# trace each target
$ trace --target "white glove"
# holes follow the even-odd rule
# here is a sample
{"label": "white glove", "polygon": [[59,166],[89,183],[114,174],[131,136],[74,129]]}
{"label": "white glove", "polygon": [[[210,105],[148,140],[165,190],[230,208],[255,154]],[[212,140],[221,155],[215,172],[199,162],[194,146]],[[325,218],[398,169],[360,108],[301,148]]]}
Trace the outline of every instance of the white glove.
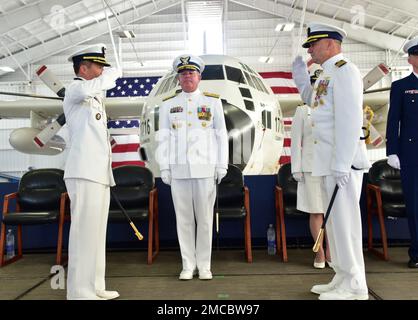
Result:
{"label": "white glove", "polygon": [[161,173],[161,178],[163,182],[164,183],[168,185],[171,185],[171,174],[170,170],[162,170]]}
{"label": "white glove", "polygon": [[389,155],[388,158],[387,163],[393,168],[400,170],[400,161],[397,155],[395,154],[391,154],[393,155]]}
{"label": "white glove", "polygon": [[341,188],[348,183],[350,176],[350,174],[348,173],[336,171],[333,171],[333,175],[339,188]]}
{"label": "white glove", "polygon": [[217,168],[216,171],[216,179],[218,184],[220,183],[222,179],[226,176],[227,172],[227,169],[221,168]]}
{"label": "white glove", "polygon": [[292,174],[295,181],[296,180],[298,182],[304,182],[304,176],[302,172],[296,172]]}
{"label": "white glove", "polygon": [[307,65],[301,56],[299,54],[294,60],[292,64],[292,76],[295,82],[298,87],[304,85],[308,82],[310,86],[310,78]]}

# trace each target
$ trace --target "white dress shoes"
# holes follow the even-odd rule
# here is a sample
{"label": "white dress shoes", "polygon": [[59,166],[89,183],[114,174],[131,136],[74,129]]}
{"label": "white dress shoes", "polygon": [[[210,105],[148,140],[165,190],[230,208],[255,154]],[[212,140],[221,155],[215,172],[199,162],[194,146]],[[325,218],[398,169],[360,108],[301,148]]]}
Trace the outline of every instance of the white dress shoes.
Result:
{"label": "white dress shoes", "polygon": [[342,281],[343,280],[339,278],[341,277],[334,276],[334,277],[331,282],[327,284],[323,284],[315,285],[311,288],[311,292],[319,295],[323,293],[331,291],[337,288],[337,287]]}
{"label": "white dress shoes", "polygon": [[211,280],[213,277],[211,271],[207,270],[201,270],[203,271],[199,271],[199,279],[202,280]]}
{"label": "white dress shoes", "polygon": [[182,270],[179,277],[179,280],[189,280],[193,279],[193,273],[194,275],[193,271],[189,270]]}
{"label": "white dress shoes", "polygon": [[356,293],[345,290],[341,288],[335,288],[337,289],[320,294],[319,299],[320,300],[368,300],[369,298],[368,294]]}
{"label": "white dress shoes", "polygon": [[313,264],[314,268],[319,269],[324,269],[326,265],[326,262],[325,261],[321,262],[317,262],[315,260]]}
{"label": "white dress shoes", "polygon": [[106,290],[102,291],[97,291],[96,294],[98,297],[106,300],[110,300],[118,298],[121,295],[116,291],[109,291]]}

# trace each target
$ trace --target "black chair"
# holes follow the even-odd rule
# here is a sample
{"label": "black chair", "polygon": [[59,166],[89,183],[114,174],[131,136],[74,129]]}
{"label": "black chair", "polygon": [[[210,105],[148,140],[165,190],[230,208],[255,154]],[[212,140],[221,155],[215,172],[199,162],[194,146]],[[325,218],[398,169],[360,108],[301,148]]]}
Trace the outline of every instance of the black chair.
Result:
{"label": "black chair", "polygon": [[[156,257],[159,251],[158,204],[158,199],[157,190],[155,186],[153,174],[148,168],[132,165],[128,165],[118,167],[113,169],[114,178],[117,185],[112,188],[112,193],[116,196],[131,219],[139,229],[138,224],[144,221],[148,220],[148,248],[147,263],[151,264]],[[112,194],[110,205],[109,216],[108,221],[112,223],[128,223]]]}
{"label": "black chair", "polygon": [[309,217],[309,215],[296,209],[297,203],[297,183],[293,178],[291,171],[291,163],[286,163],[280,167],[277,177],[277,184],[275,187],[275,196],[276,218],[276,228],[277,254],[282,257],[283,262],[288,262],[286,235],[285,216],[290,217],[305,218]]}
{"label": "black chair", "polygon": [[[56,169],[37,169],[28,172],[23,175],[19,183],[18,191],[5,196],[3,206],[3,218],[1,226],[0,245],[0,267],[1,267],[22,258],[22,225],[30,226],[29,225],[49,224],[58,223],[58,235],[56,261],[58,265],[62,264],[62,258],[63,228],[64,222],[69,216],[69,200],[63,178],[64,170]],[[13,258],[5,260],[4,255],[6,232],[6,226],[18,226],[17,231],[17,255]],[[16,203],[16,210],[11,212],[10,205],[13,198]]]}
{"label": "black chair", "polygon": [[[389,260],[388,252],[387,235],[385,225],[385,218],[391,217],[400,218],[407,217],[401,181],[400,170],[395,169],[387,164],[387,159],[375,161],[369,171],[367,189],[367,210],[368,232],[368,250],[372,253],[385,260]],[[375,214],[378,218],[380,229],[383,251],[380,251],[374,248],[373,239],[373,226],[372,222]]]}
{"label": "black chair", "polygon": [[234,220],[238,219],[244,221],[245,256],[248,263],[252,263],[251,227],[249,193],[249,189],[244,184],[244,180],[242,172],[237,166],[229,164],[227,174],[218,186],[218,209],[215,201],[215,220],[217,211],[219,215],[219,223],[223,220]]}

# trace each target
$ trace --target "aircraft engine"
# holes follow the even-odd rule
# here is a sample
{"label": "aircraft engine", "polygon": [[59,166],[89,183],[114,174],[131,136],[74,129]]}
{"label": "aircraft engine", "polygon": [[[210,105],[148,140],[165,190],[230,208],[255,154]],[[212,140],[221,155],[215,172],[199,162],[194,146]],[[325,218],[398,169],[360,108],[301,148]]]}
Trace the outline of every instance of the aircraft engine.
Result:
{"label": "aircraft engine", "polygon": [[60,135],[56,135],[51,139],[42,147],[40,147],[34,144],[34,138],[42,131],[39,129],[26,127],[13,130],[10,135],[9,142],[13,148],[23,153],[45,155],[56,155],[62,152],[65,148],[66,143],[64,139]]}

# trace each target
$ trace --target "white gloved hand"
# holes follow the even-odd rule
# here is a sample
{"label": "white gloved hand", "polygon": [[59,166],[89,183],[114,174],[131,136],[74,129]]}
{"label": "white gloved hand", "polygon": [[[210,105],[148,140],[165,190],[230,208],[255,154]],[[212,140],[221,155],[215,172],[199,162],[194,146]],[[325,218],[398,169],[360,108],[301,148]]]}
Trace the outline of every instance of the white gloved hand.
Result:
{"label": "white gloved hand", "polygon": [[391,154],[393,155],[389,155],[388,158],[387,163],[393,168],[400,170],[400,161],[397,155],[395,154]]}
{"label": "white gloved hand", "polygon": [[299,85],[303,85],[307,81],[308,81],[310,85],[310,78],[307,65],[303,59],[302,56],[298,55],[294,60],[292,64],[292,76],[297,86]]}
{"label": "white gloved hand", "polygon": [[339,188],[341,188],[348,183],[350,177],[350,173],[348,173],[337,171],[333,171],[333,175]]}
{"label": "white gloved hand", "polygon": [[171,174],[170,170],[162,170],[161,173],[161,178],[163,182],[164,183],[168,185],[171,185]]}
{"label": "white gloved hand", "polygon": [[220,183],[222,179],[226,176],[227,172],[227,169],[221,168],[217,168],[216,171],[216,179],[218,184]]}
{"label": "white gloved hand", "polygon": [[296,180],[298,182],[304,182],[304,174],[301,172],[296,172],[292,174],[295,181]]}

